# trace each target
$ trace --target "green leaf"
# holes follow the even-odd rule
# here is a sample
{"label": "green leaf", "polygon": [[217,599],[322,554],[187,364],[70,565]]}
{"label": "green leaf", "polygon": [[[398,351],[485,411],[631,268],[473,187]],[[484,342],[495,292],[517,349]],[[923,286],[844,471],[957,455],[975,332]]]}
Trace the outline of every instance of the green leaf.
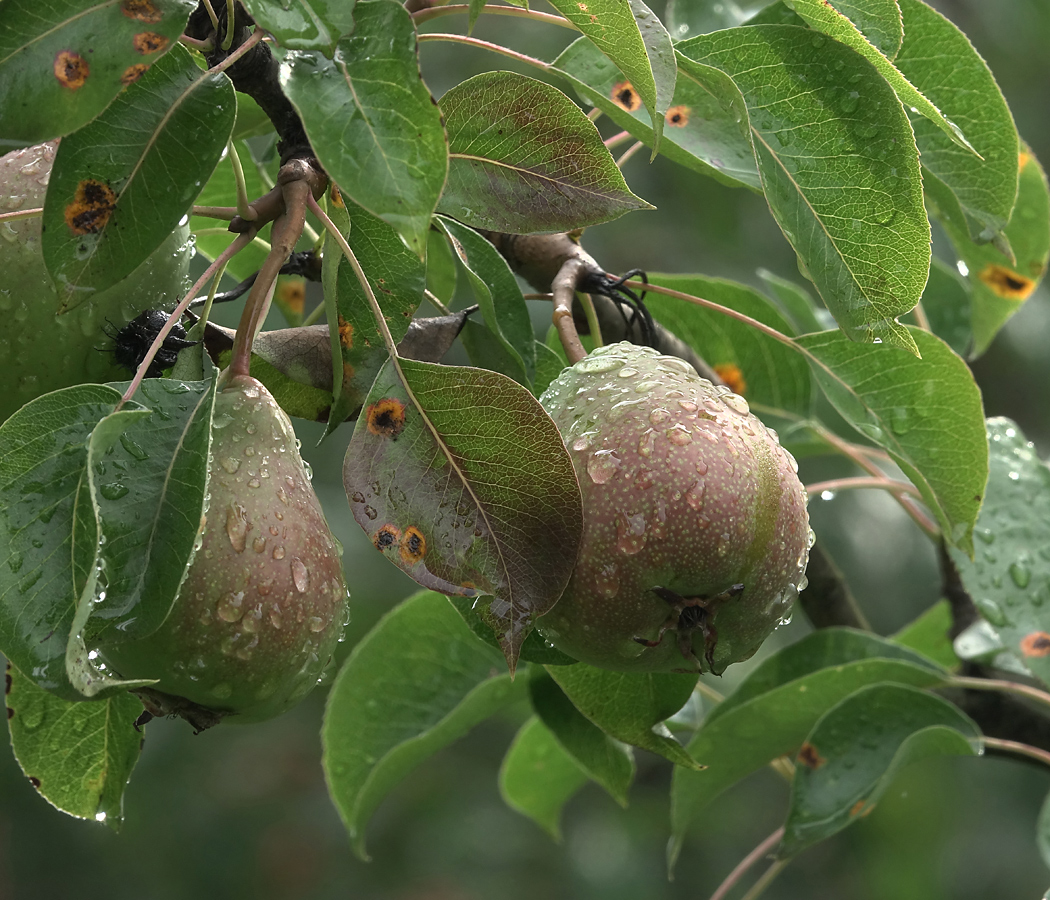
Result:
{"label": "green leaf", "polygon": [[444,234],[438,228],[432,228],[428,234],[428,246],[426,263],[427,269],[427,289],[446,305],[451,301],[455,293],[458,280],[458,271],[451,247]]}
{"label": "green leaf", "polygon": [[699,765],[671,734],[664,721],[682,708],[691,694],[698,676],[691,674],[648,674],[611,672],[581,663],[573,666],[547,667],[548,673],[581,713],[611,738],[657,753],[678,765],[695,769]]}
{"label": "green leaf", "polygon": [[797,337],[796,342],[809,357],[812,370],[829,400],[852,426],[887,451],[921,493],[922,499],[934,514],[947,540],[967,553],[972,552],[972,534],[987,478],[987,442],[983,434],[983,410],[980,393],[966,364],[937,337],[919,329],[909,329],[923,359],[894,348],[852,345],[837,331]]}
{"label": "green leaf", "polygon": [[992,418],[987,424],[990,453],[990,471],[984,503],[975,530],[978,539],[972,560],[956,550],[951,553],[966,588],[983,617],[996,630],[1006,650],[1023,663],[1035,677],[1050,685],[1050,603],[1050,561],[1046,549],[1050,544],[1050,471],[1013,421],[1004,418]]}
{"label": "green leaf", "polygon": [[440,99],[449,141],[449,177],[437,209],[474,227],[510,233],[557,232],[608,221],[634,210],[652,207],[631,193],[596,128],[575,103],[558,90],[538,80],[510,72],[490,72],[473,77],[452,88]]}
{"label": "green leaf", "polygon": [[[573,665],[578,661],[549,644],[537,631],[532,631],[520,646],[519,662],[530,662],[542,665]],[[500,641],[477,607],[476,598],[453,595],[448,595],[447,599],[462,617],[476,637],[497,650],[501,650]]]}
{"label": "green leaf", "polygon": [[658,148],[664,125],[664,115],[671,104],[675,89],[677,71],[670,37],[661,22],[641,0],[589,0],[585,5],[573,0],[551,0],[552,5],[581,31],[626,77],[649,113],[654,134],[653,152]]}
{"label": "green leaf", "polygon": [[440,114],[419,74],[415,28],[409,13],[395,0],[360,0],[354,9],[355,31],[340,40],[333,59],[328,61],[319,52],[294,51],[286,54],[281,69],[281,86],[300,115],[313,148],[324,167],[345,196],[393,226],[417,256],[424,258],[430,219],[442,190],[447,172],[447,149]]}
{"label": "green leaf", "polygon": [[[821,0],[791,0],[791,7],[815,29],[824,33],[852,49],[869,61],[896,93],[905,106],[928,120],[952,142],[966,150],[971,167],[976,161],[977,152],[961,129],[904,76],[881,49],[851,19],[851,13],[876,11],[872,7],[878,7],[875,18],[864,15],[858,17],[861,25],[874,25],[878,38],[889,42],[895,55],[900,48],[903,34],[900,10],[895,0],[882,0],[877,4],[870,0],[865,0],[859,8],[856,4]],[[850,91],[843,94],[839,106],[856,108],[859,95]],[[854,110],[843,108],[848,113]]]}
{"label": "green leaf", "polygon": [[[122,394],[104,385],[80,385],[41,396],[18,410],[0,426],[0,612],[0,650],[39,686],[72,701],[80,696],[69,684],[65,672],[65,649],[84,576],[83,568],[74,571],[75,553],[73,525],[82,479],[86,484],[87,440],[98,421],[111,413]],[[98,536],[89,535],[88,555],[92,554]]]}
{"label": "green leaf", "polygon": [[[437,221],[448,237],[454,254],[464,268],[488,330],[503,352],[500,358],[485,360],[504,365],[487,365],[527,387],[531,386],[536,364],[535,343],[529,311],[517,281],[503,257],[492,244],[472,229],[440,216]],[[473,362],[480,365],[483,361],[475,357],[478,342],[468,327],[464,334],[464,342]]]}
{"label": "green leaf", "polygon": [[600,785],[623,807],[627,807],[629,790],[635,774],[634,754],[628,745],[608,735],[599,727],[581,714],[554,680],[538,668],[532,671],[529,687],[533,707],[542,722],[561,746],[588,777]]}
{"label": "green leaf", "polygon": [[320,50],[331,59],[339,39],[354,30],[354,0],[270,0],[244,0],[245,7],[257,24],[274,36],[282,47],[297,50]]}
{"label": "green leaf", "polygon": [[682,70],[704,82],[713,66],[733,78],[746,103],[750,130],[764,190],[774,216],[831,313],[851,339],[864,342],[879,340],[914,351],[914,343],[895,317],[915,307],[928,275],[930,230],[923,203],[918,158],[909,121],[891,88],[868,61],[852,50],[811,31],[791,26],[761,25],[730,29],[683,42],[677,46]]}
{"label": "green leaf", "polygon": [[508,675],[499,675],[500,654],[478,641],[442,595],[421,591],[393,610],[356,646],[337,677],[329,695],[322,732],[323,764],[331,796],[348,830],[355,852],[365,859],[365,825],[381,801],[405,775],[438,750],[464,735],[469,729],[524,694],[524,682],[514,683]]}
{"label": "green leaf", "polygon": [[[897,0],[835,0],[834,8],[847,18],[873,47],[889,60],[893,60],[900,50],[904,34],[901,12]],[[794,4],[796,14],[798,4]]]}
{"label": "green leaf", "polygon": [[977,725],[950,702],[911,686],[879,684],[859,690],[828,711],[818,722],[799,751],[784,839],[777,855],[787,859],[848,826],[872,809],[901,769],[920,759],[946,755],[980,755],[982,739]]}
{"label": "green leaf", "polygon": [[923,293],[922,304],[932,331],[961,356],[966,357],[973,344],[973,333],[971,321],[972,292],[970,286],[957,270],[938,258],[933,258],[929,279]]}
{"label": "green leaf", "polygon": [[[670,297],[653,295],[646,298],[646,304],[655,318],[688,344],[749,402],[807,415],[810,409],[811,375],[803,358],[786,345],[729,316]],[[652,283],[712,301],[752,317],[786,334],[791,334],[793,329],[767,299],[754,289],[735,282],[696,275],[657,275],[649,275]]]}
{"label": "green leaf", "polygon": [[400,359],[400,373],[390,362],[380,371],[347,451],[342,477],[355,519],[387,557],[423,586],[451,594],[493,597],[478,607],[497,634],[511,670],[536,617],[550,609],[562,593],[574,567],[582,532],[582,502],[572,465],[557,428],[535,398],[509,378],[486,370],[438,365]]}
{"label": "green leaf", "polygon": [[553,350],[547,344],[536,341],[534,345],[534,351],[536,355],[536,373],[533,385],[533,394],[538,397],[545,391],[551,382],[557,378],[566,365],[565,361]]}
{"label": "green leaf", "polygon": [[128,275],[169,236],[189,209],[218,162],[233,125],[236,108],[232,84],[223,73],[210,75],[200,71],[185,48],[177,47],[155,63],[143,77],[124,92],[94,122],[62,140],[52,170],[44,208],[42,244],[46,268],[64,295],[64,310],[76,306],[93,291],[103,290]]}
{"label": "green leaf", "polygon": [[8,662],[6,703],[12,748],[21,768],[41,796],[58,809],[70,815],[94,821],[103,821],[118,830],[123,818],[123,795],[125,786],[139,757],[142,737],[133,724],[142,711],[141,702],[127,692],[98,702],[70,702],[43,690]]}
{"label": "green leaf", "polygon": [[[333,394],[327,390],[291,377],[264,355],[253,352],[251,356],[249,374],[263,383],[283,410],[290,416],[318,422],[328,423]],[[219,369],[226,369],[232,360],[232,350],[225,350],[219,353]],[[262,332],[260,337],[272,332]]]}
{"label": "green leaf", "polygon": [[690,37],[740,25],[751,18],[755,13],[765,7],[769,0],[744,0],[740,2],[718,3],[698,3],[693,0],[668,0],[664,18],[669,32],[675,41],[680,41]]}
{"label": "green leaf", "polygon": [[811,672],[758,695],[716,717],[710,716],[686,747],[695,759],[707,767],[701,772],[675,768],[672,781],[672,836],[668,849],[669,867],[673,866],[681,850],[688,826],[712,800],[732,785],[781,756],[796,752],[813,726],[826,711],[859,688],[873,683],[889,681],[923,687],[933,686],[942,682],[944,675],[931,668],[901,659],[876,658],[845,662]]}
{"label": "green leaf", "polygon": [[531,819],[557,841],[561,839],[560,820],[563,807],[588,781],[587,776],[539,719],[533,716],[521,727],[503,761],[499,777],[500,793],[507,805]]}
{"label": "green leaf", "polygon": [[1045,171],[1026,146],[1022,152],[1017,202],[1004,234],[1015,256],[1015,263],[1011,264],[994,245],[976,245],[970,241],[967,230],[949,217],[942,216],[942,223],[958,255],[967,270],[972,302],[971,324],[974,338],[973,356],[984,353],[1000,329],[1033,293],[1045,274],[1050,256],[1050,192]]}
{"label": "green leaf", "polygon": [[821,311],[827,318],[827,313],[817,305],[809,291],[794,282],[782,278],[763,268],[758,268],[757,273],[765,284],[767,289],[792,324],[795,333],[808,333],[825,330],[830,324],[830,316],[827,324],[822,324],[819,317]]}
{"label": "green leaf", "polygon": [[89,5],[77,0],[5,0],[0,11],[0,106],[0,153],[66,135],[87,124],[107,107],[117,95],[174,46],[196,4],[193,0],[102,0]]}
{"label": "green leaf", "polygon": [[960,661],[954,650],[950,634],[952,623],[950,606],[947,600],[940,600],[891,637],[894,643],[916,650],[928,659],[951,671],[956,671],[960,666]]}
{"label": "green leaf", "polygon": [[[395,343],[403,337],[423,297],[426,286],[426,267],[419,257],[404,244],[392,226],[372,215],[347,198],[341,197],[349,222],[348,242],[363,269],[383,312]],[[338,267],[336,297],[341,383],[329,416],[328,433],[360,409],[382,365],[386,362],[387,353],[362,287],[353,269],[337,247],[329,248]]]}
{"label": "green leaf", "polygon": [[[978,160],[925,119],[912,115],[912,121],[926,179],[931,173],[953,193],[966,217],[970,236],[983,242],[993,239],[1009,220],[1017,192],[1018,162],[1018,137],[1012,116],[993,75],[965,35],[950,21],[920,0],[900,0],[905,37],[895,64],[906,77],[964,131],[967,139],[983,159]],[[906,107],[915,106],[901,95]]]}
{"label": "green leaf", "polygon": [[1050,868],[1050,795],[1048,795],[1041,808],[1037,822],[1037,828],[1036,835],[1039,852],[1044,863]]}
{"label": "green leaf", "polygon": [[[660,153],[677,163],[728,185],[760,189],[761,183],[747,132],[743,102],[729,78],[717,72],[701,82],[680,71],[671,105],[665,119],[666,126],[660,142]],[[624,74],[586,38],[580,38],[568,47],[552,64],[552,70],[566,78],[584,100],[594,105],[635,138],[652,147],[655,139],[650,120],[636,93],[627,84]]]}

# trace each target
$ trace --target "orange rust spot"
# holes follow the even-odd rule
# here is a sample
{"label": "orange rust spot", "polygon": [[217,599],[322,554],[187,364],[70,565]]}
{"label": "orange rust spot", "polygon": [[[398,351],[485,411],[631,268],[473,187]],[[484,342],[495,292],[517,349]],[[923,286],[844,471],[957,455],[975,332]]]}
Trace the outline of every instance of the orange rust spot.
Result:
{"label": "orange rust spot", "polygon": [[89,75],[89,67],[85,58],[69,50],[61,50],[56,54],[53,69],[55,76],[62,86],[72,90],[76,90],[83,86]]}
{"label": "orange rust spot", "polygon": [[715,371],[725,384],[735,393],[740,395],[744,395],[747,389],[747,383],[740,368],[737,365],[730,363],[719,364],[714,366]]}
{"label": "orange rust spot", "polygon": [[688,123],[691,110],[689,106],[685,105],[677,105],[668,109],[665,115],[665,120],[667,124],[673,127],[683,127]]}
{"label": "orange rust spot", "polygon": [[421,532],[415,526],[411,526],[405,530],[400,543],[400,556],[405,563],[412,565],[421,561],[426,552],[426,542]]}
{"label": "orange rust spot", "polygon": [[1031,154],[1024,151],[1020,151],[1018,157],[1018,166],[1019,172],[1023,171],[1031,159]]}
{"label": "orange rust spot", "polygon": [[799,750],[797,758],[798,762],[814,770],[819,768],[826,763],[826,759],[821,757],[815,746],[806,741]]}
{"label": "orange rust spot", "polygon": [[163,14],[155,5],[151,0],[124,0],[121,4],[121,9],[125,17],[148,23],[155,23],[161,21]]}
{"label": "orange rust spot", "polygon": [[862,799],[857,801],[851,808],[849,814],[851,817],[866,816],[876,807],[874,803],[866,806],[866,801]]}
{"label": "orange rust spot", "polygon": [[373,536],[372,540],[377,549],[384,551],[398,544],[401,539],[401,531],[397,527],[389,523],[382,526]]}
{"label": "orange rust spot", "polygon": [[1005,299],[1023,301],[1035,290],[1036,282],[1005,267],[997,264],[988,264],[978,274],[979,279],[990,287],[993,292]]}
{"label": "orange rust spot", "polygon": [[138,63],[130,66],[125,70],[121,76],[121,83],[126,86],[131,84],[139,79],[147,70],[149,66],[143,63]]}
{"label": "orange rust spot", "polygon": [[1030,657],[1042,657],[1050,655],[1050,634],[1041,631],[1029,633],[1021,640],[1020,645],[1023,655]]}
{"label": "orange rust spot", "polygon": [[616,84],[611,91],[611,99],[619,106],[627,111],[632,112],[640,108],[642,104],[639,96],[637,92],[629,81],[624,81]]}
{"label": "orange rust spot", "polygon": [[77,235],[100,232],[106,224],[115,207],[116,195],[109,186],[98,181],[87,179],[78,184],[73,202],[66,206],[64,215],[67,226]]}
{"label": "orange rust spot", "polygon": [[353,345],[353,338],[354,326],[339,314],[337,322],[339,338],[341,346],[350,349]]}
{"label": "orange rust spot", "polygon": [[394,398],[385,398],[367,407],[367,427],[370,432],[379,436],[396,439],[405,427],[405,405],[400,401]]}
{"label": "orange rust spot", "polygon": [[345,206],[341,193],[336,185],[332,183],[330,190],[331,199],[334,206],[341,208]]}
{"label": "orange rust spot", "polygon": [[294,278],[283,279],[278,290],[278,300],[290,311],[298,315],[302,314],[304,307],[306,293],[304,280]]}
{"label": "orange rust spot", "polygon": [[343,362],[343,381],[344,385],[349,384],[355,375],[355,369],[349,362]]}
{"label": "orange rust spot", "polygon": [[133,43],[135,50],[142,55],[148,55],[161,51],[167,46],[169,42],[168,38],[155,32],[142,32],[134,36]]}

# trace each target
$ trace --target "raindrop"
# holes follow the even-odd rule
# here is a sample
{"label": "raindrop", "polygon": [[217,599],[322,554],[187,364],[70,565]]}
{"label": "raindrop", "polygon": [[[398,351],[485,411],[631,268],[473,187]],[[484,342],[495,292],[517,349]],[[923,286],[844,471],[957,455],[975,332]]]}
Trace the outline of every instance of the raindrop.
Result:
{"label": "raindrop", "polygon": [[243,591],[226,593],[218,602],[216,608],[216,612],[219,618],[226,622],[231,623],[236,622],[241,619],[244,613],[242,607],[244,595]]}
{"label": "raindrop", "polygon": [[1015,585],[1022,590],[1028,587],[1031,579],[1031,572],[1024,560],[1019,559],[1011,564],[1009,568],[1009,574]]}
{"label": "raindrop", "polygon": [[136,459],[142,461],[148,459],[148,453],[133,439],[127,433],[123,433],[120,438],[120,441],[125,450]]}
{"label": "raindrop", "polygon": [[220,460],[221,467],[230,474],[235,474],[238,470],[241,464],[241,460],[239,458],[231,457],[227,457]]}
{"label": "raindrop", "polygon": [[272,558],[278,560],[285,558],[285,548],[282,546],[276,546],[272,552]]}
{"label": "raindrop", "polygon": [[586,467],[589,476],[595,484],[604,484],[611,478],[620,467],[621,461],[611,450],[601,450],[594,453],[587,462]]}
{"label": "raindrop", "polygon": [[997,602],[989,598],[979,598],[974,601],[975,605],[987,621],[994,626],[1001,627],[1008,624],[1007,618],[1003,610]]}
{"label": "raindrop", "polygon": [[291,568],[293,583],[296,589],[301,593],[305,593],[309,586],[309,576],[308,569],[299,557],[293,557],[291,561]]}
{"label": "raindrop", "polygon": [[244,551],[246,544],[246,539],[249,528],[246,509],[241,504],[235,504],[227,509],[226,526],[226,531],[231,544],[235,551],[239,553]]}
{"label": "raindrop", "polygon": [[685,498],[688,505],[695,511],[699,511],[703,508],[705,487],[705,483],[702,479],[698,479],[686,493]]}

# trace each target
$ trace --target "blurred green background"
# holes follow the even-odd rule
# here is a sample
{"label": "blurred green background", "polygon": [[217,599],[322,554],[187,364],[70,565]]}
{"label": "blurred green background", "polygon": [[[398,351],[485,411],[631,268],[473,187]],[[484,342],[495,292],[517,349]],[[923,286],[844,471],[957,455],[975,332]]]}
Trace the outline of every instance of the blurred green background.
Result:
{"label": "blurred green background", "polygon": [[[124,832],[66,818],[38,798],[9,753],[0,753],[0,900],[167,898],[390,898],[394,900],[670,899],[707,897],[741,858],[783,821],[787,787],[767,769],[718,798],[691,831],[672,883],[665,876],[670,764],[639,751],[639,774],[626,811],[591,784],[566,806],[561,845],[502,804],[496,784],[501,757],[528,710],[519,708],[485,724],[420,767],[382,804],[369,829],[370,863],[355,859],[322,779],[318,733],[325,693],[319,689],[295,711],[262,726],[223,726],[195,737],[185,722],[155,721],[147,729],[145,749],[126,796]],[[1034,847],[1034,820],[1050,784],[1050,771],[1002,759],[959,759],[924,763],[908,769],[869,817],[793,862],[765,894],[771,900],[820,897],[859,900],[977,900],[1041,897],[1050,878]],[[641,152],[624,167],[631,188],[659,208],[588,230],[585,245],[607,269],[705,273],[758,284],[758,266],[800,282],[793,254],[759,196],[723,186]],[[938,599],[939,583],[932,547],[885,494],[856,491],[811,505],[817,537],[839,561],[866,613],[880,633],[893,632]],[[1050,1],[1039,0],[938,0],[933,4],[964,30],[991,66],[1015,114],[1019,129],[1044,164],[1050,162]],[[1045,286],[1030,299],[975,367],[989,414],[1014,417],[1046,457],[1050,449],[1050,297]],[[338,474],[350,426],[317,447],[321,429],[297,423],[329,521],[343,543],[354,616],[342,654],[415,585],[379,556],[352,521]],[[424,76],[436,97],[465,77],[509,61],[459,46],[429,42],[421,48]],[[551,60],[568,38],[562,30],[483,15],[474,34]],[[838,461],[805,460],[801,475],[810,482],[847,472]],[[800,614],[768,642],[762,654],[800,638],[809,628]],[[428,30],[462,30],[465,19],[443,18]],[[718,689],[729,690],[751,663],[728,671]],[[678,0],[728,11],[733,4]],[[935,235],[935,250],[944,256],[947,244]]]}

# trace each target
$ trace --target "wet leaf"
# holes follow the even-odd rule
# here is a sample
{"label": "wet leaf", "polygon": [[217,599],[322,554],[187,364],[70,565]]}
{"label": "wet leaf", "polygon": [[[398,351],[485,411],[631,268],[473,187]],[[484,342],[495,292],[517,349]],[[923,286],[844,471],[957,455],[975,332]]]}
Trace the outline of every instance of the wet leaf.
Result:
{"label": "wet leaf", "polygon": [[654,134],[654,151],[658,147],[664,124],[664,116],[674,96],[677,71],[670,37],[661,22],[641,0],[589,0],[585,5],[573,0],[552,0],[552,5],[581,31],[583,35],[625,75],[631,89],[649,112]]}
{"label": "wet leaf", "polygon": [[1050,471],[1013,421],[1004,418],[988,419],[987,429],[990,452],[990,473],[983,507],[977,521],[974,560],[955,550],[951,556],[977,609],[996,632],[1004,648],[1040,680],[1050,685],[1050,546]]}
{"label": "wet leaf", "polygon": [[[645,301],[655,319],[685,341],[739,394],[750,402],[807,415],[810,409],[811,375],[803,358],[789,347],[749,326],[721,313],[665,296],[649,295]],[[767,299],[754,289],[735,282],[696,275],[657,275],[649,275],[653,283],[715,302],[756,319],[786,334],[792,334],[792,327]]]}
{"label": "wet leaf", "polygon": [[451,89],[440,99],[449,141],[449,177],[438,207],[440,211],[473,227],[512,233],[557,232],[608,221],[632,210],[652,207],[631,193],[595,126],[569,98],[549,84],[511,72],[488,72],[469,79]]}
{"label": "wet leaf", "polygon": [[324,167],[344,195],[394,227],[417,256],[424,258],[430,218],[444,185],[447,171],[447,148],[440,114],[419,74],[415,28],[409,13],[395,0],[359,0],[354,9],[355,31],[341,39],[331,61],[316,51],[294,51],[286,54],[281,69],[281,85],[300,115],[313,148]]}
{"label": "wet leaf", "polygon": [[973,344],[973,334],[971,322],[972,292],[970,286],[955,268],[935,257],[932,262],[929,279],[923,293],[922,305],[929,321],[931,330],[961,356],[966,357]]}
{"label": "wet leaf", "polygon": [[290,3],[279,0],[244,0],[245,7],[257,24],[274,36],[282,47],[298,50],[319,50],[331,57],[340,38],[354,30],[354,0],[296,0]]}
{"label": "wet leaf", "polygon": [[[918,158],[909,122],[894,92],[871,64],[852,50],[819,34],[791,26],[759,25],[725,30],[677,44],[681,69],[702,82],[708,80],[711,66],[732,77],[746,103],[749,126],[764,190],[774,216],[831,313],[851,339],[862,342],[883,341],[915,352],[914,342],[896,317],[916,306],[929,272],[929,224],[923,204]],[[839,87],[844,81],[852,85],[850,93]]]}
{"label": "wet leaf", "polygon": [[599,784],[623,807],[627,807],[629,790],[635,774],[634,753],[628,745],[610,736],[579,712],[555,681],[541,670],[537,668],[532,670],[529,686],[532,705],[543,724],[578,767],[592,780]]}
{"label": "wet leaf", "polygon": [[[528,662],[544,665],[573,665],[578,661],[549,644],[537,631],[532,631],[521,645],[518,659],[519,663]],[[450,595],[446,598],[459,613],[475,635],[495,649],[501,650],[500,642],[493,630],[476,607],[477,602],[476,598],[454,595]]]}
{"label": "wet leaf", "polygon": [[581,663],[573,666],[547,667],[547,672],[579,711],[610,738],[645,749],[665,757],[679,766],[696,769],[699,765],[690,754],[671,734],[664,721],[679,711],[690,697],[698,676],[690,674],[657,674],[623,673],[603,670]]}
{"label": "wet leaf", "polygon": [[72,816],[93,821],[102,821],[118,830],[123,818],[123,792],[140,753],[142,737],[133,724],[142,710],[142,703],[128,692],[98,702],[69,702],[42,689],[8,662],[6,701],[12,748],[22,770],[41,796],[58,809]]}
{"label": "wet leaf", "polygon": [[[911,117],[924,171],[924,181],[931,182],[931,175],[955,197],[966,220],[962,227],[974,239],[987,242],[1003,229],[1010,217],[1017,193],[1019,140],[1012,116],[991,71],[967,38],[952,22],[920,0],[900,0],[905,37],[895,62],[898,69],[950,119],[962,127],[967,139],[983,159],[977,160],[928,120],[912,113]],[[901,96],[906,108],[916,105]]]}
{"label": "wet leaf", "polygon": [[921,759],[947,755],[980,755],[982,737],[976,724],[952,704],[932,694],[905,685],[879,684],[860,689],[827,712],[814,727],[799,752],[784,838],[777,855],[787,859],[834,834],[870,812],[902,768]]}
{"label": "wet leaf", "polygon": [[323,763],[330,794],[346,826],[355,852],[365,859],[365,827],[375,809],[396,784],[424,760],[509,703],[523,696],[525,685],[499,673],[503,667],[499,653],[478,641],[443,595],[423,591],[409,598],[387,615],[356,646],[337,677],[329,695],[322,732]]}
{"label": "wet leaf", "polygon": [[143,77],[128,88],[92,123],[62,140],[58,149],[44,206],[42,243],[45,265],[64,296],[64,310],[76,306],[92,292],[111,286],[130,273],[171,234],[188,210],[218,162],[235,120],[235,103],[233,85],[223,73],[212,75],[200,71],[185,48],[177,47],[155,63]]}
{"label": "wet leaf", "polygon": [[344,484],[356,520],[387,557],[423,586],[451,594],[492,597],[478,607],[496,632],[512,672],[522,643],[537,617],[550,609],[562,592],[574,567],[582,530],[582,503],[576,478],[556,426],[528,392],[505,376],[479,369],[435,365],[401,359],[405,383],[390,362],[379,373],[348,448],[343,470]]}
{"label": "wet leaf", "polygon": [[0,17],[0,97],[0,153],[69,134],[96,118],[125,87],[136,80],[167,51],[173,48],[196,4],[193,0],[102,0],[87,6],[80,0],[5,0]]}
{"label": "wet leaf", "polygon": [[701,34],[705,34],[742,24],[767,5],[767,0],[745,0],[738,2],[709,4],[705,3],[697,3],[693,0],[669,0],[664,18],[673,40],[678,41]]}
{"label": "wet leaf", "polygon": [[[38,685],[71,701],[80,696],[67,680],[65,670],[66,643],[85,575],[83,566],[73,570],[80,547],[74,545],[73,524],[82,480],[86,486],[87,440],[98,421],[111,413],[122,394],[113,388],[100,385],[81,385],[44,395],[27,404],[0,425],[0,642],[0,650]],[[89,558],[97,541],[97,533],[87,536]]]}
{"label": "wet leaf", "polygon": [[[784,279],[765,269],[759,268],[756,272],[766,286],[767,293],[771,294],[775,301],[790,321],[796,333],[802,334],[825,330],[831,325],[831,320],[826,311],[818,306],[809,291],[794,282]],[[822,324],[819,318],[822,312],[828,322]]]}
{"label": "wet leaf", "polygon": [[[701,82],[680,70],[669,111],[673,122],[666,127],[661,138],[660,153],[672,161],[726,184],[760,190],[761,184],[747,131],[743,101],[727,76],[714,74]],[[624,86],[627,80],[621,71],[585,37],[568,46],[552,65],[574,88],[581,98],[597,107],[636,139],[652,148],[655,135],[647,111]]]}
{"label": "wet leaf", "polygon": [[952,623],[950,606],[947,600],[940,600],[914,620],[892,636],[893,642],[915,650],[930,660],[950,671],[957,671],[961,664],[954,651],[950,634]]}
{"label": "wet leaf", "polygon": [[922,357],[890,347],[852,345],[839,331],[800,336],[795,342],[810,356],[810,367],[828,399],[855,429],[888,452],[920,492],[949,542],[968,553],[973,550],[972,534],[987,478],[987,442],[983,435],[983,409],[979,390],[967,365],[936,336],[918,329],[909,329]]}
{"label": "wet leaf", "polygon": [[561,839],[560,820],[563,807],[588,781],[587,776],[546,727],[538,718],[532,717],[520,729],[504,758],[499,777],[501,795],[508,806],[531,819],[557,841]]}

